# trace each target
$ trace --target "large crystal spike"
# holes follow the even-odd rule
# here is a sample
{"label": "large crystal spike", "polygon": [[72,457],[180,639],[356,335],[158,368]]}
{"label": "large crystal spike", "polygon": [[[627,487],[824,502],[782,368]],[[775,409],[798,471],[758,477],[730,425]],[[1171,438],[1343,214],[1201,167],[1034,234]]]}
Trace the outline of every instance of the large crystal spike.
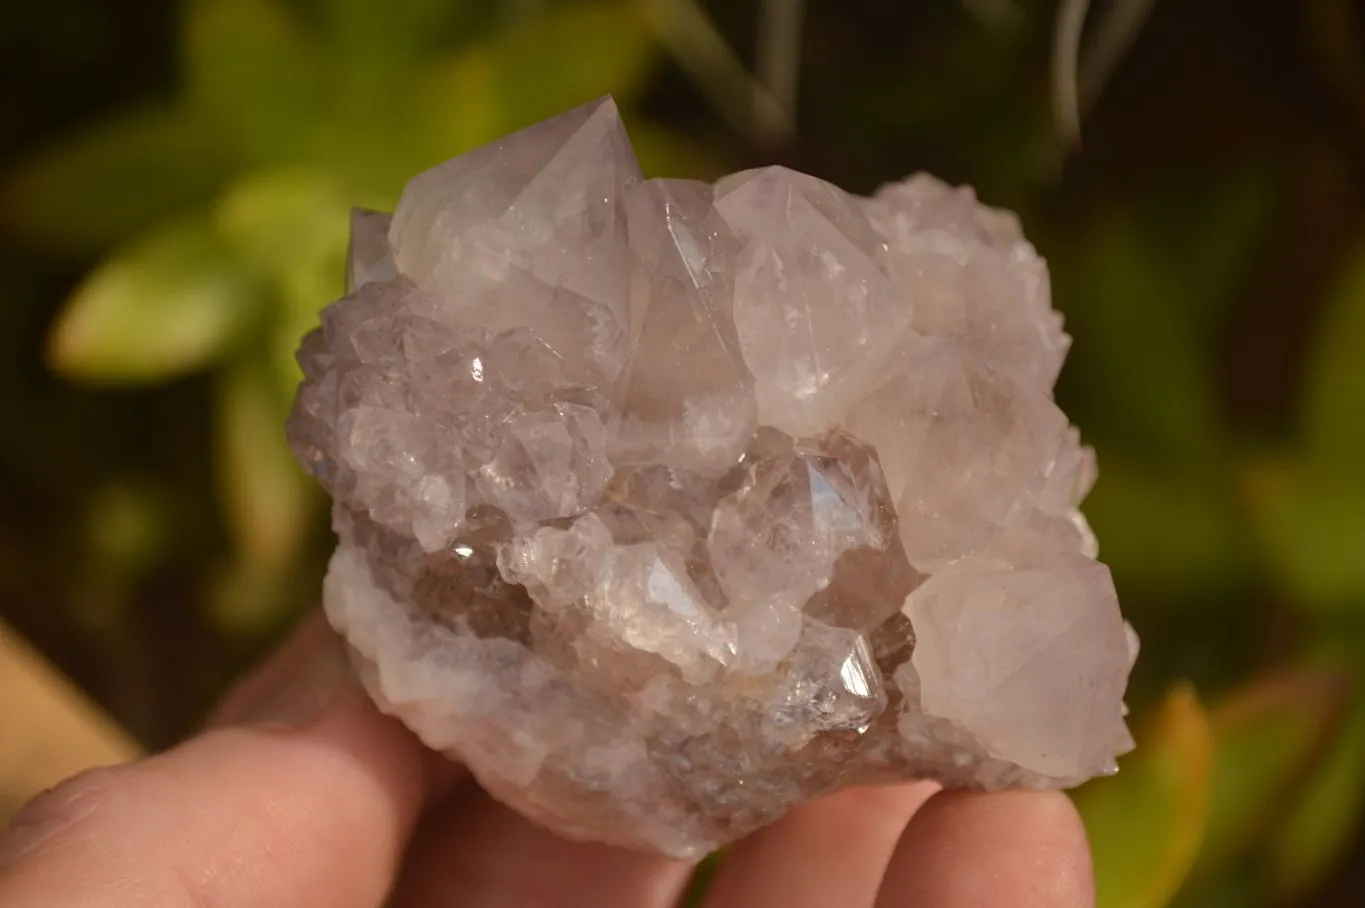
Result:
{"label": "large crystal spike", "polygon": [[721,474],[734,465],[755,428],[754,382],[743,360],[734,323],[734,254],[737,242],[713,206],[709,184],[677,180],[651,180],[633,188],[627,205],[631,250],[631,356],[618,393],[619,416],[613,433],[612,454],[617,464],[661,464],[704,473]]}
{"label": "large crystal spike", "polygon": [[625,225],[625,196],[641,175],[615,103],[602,98],[420,174],[408,185],[395,212],[389,236],[399,272],[442,298],[432,316],[480,324],[494,330],[530,326],[562,357],[577,364],[589,377],[613,379],[625,360],[628,319],[629,256]]}
{"label": "large crystal spike", "polygon": [[352,293],[360,287],[369,283],[393,281],[398,276],[388,239],[392,218],[391,214],[357,208],[352,210],[350,238],[347,259],[347,292]]}
{"label": "large crystal spike", "polygon": [[759,421],[796,437],[817,435],[833,426],[872,386],[903,340],[911,320],[913,299],[899,289],[880,265],[882,243],[862,213],[842,191],[818,179],[775,166],[730,177],[717,186],[717,209],[744,244],[736,263],[735,320],[745,360],[755,376]]}

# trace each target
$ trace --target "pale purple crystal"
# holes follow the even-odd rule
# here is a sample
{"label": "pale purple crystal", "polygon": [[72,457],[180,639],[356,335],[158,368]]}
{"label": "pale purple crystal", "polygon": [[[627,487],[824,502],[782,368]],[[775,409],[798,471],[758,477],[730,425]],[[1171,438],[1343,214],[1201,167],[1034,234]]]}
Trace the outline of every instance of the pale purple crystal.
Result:
{"label": "pale purple crystal", "polygon": [[1065,787],[1113,770],[1115,756],[1131,747],[1120,702],[1137,647],[1078,506],[1095,478],[1094,459],[1051,396],[1069,341],[1050,305],[1047,270],[1010,215],[981,206],[972,194],[921,174],[864,199],[783,167],[744,171],[716,184],[642,179],[614,104],[607,98],[537,125],[415,177],[394,214],[355,213],[346,297],[329,307],[298,353],[305,375],[288,431],[296,453],[332,494],[339,544],[325,585],[326,614],[351,645],[369,693],[434,748],[466,763],[492,795],[560,833],[693,859],[838,786],[913,777],[978,787]]}

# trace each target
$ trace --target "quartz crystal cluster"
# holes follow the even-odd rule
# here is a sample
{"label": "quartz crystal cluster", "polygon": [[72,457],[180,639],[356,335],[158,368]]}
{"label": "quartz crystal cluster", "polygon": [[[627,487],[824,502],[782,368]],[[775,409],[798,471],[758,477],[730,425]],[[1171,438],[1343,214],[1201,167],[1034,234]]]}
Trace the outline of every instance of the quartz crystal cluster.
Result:
{"label": "quartz crystal cluster", "polygon": [[351,645],[370,694],[435,748],[465,762],[493,795],[561,834],[695,858],[836,787],[914,777],[973,787],[1063,787],[1115,770],[1114,757],[1131,747],[1121,700],[1137,647],[1078,505],[1095,477],[1094,459],[1051,396],[1069,341],[1050,303],[1048,272],[1011,215],[979,205],[971,193],[920,174],[864,198],[780,166],[747,171],[710,183],[642,178],[614,103],[604,98],[417,175],[392,214],[356,212],[347,296],[327,308],[298,353],[305,376],[288,429],[294,450],[332,495],[339,543],[325,586],[326,614]]}

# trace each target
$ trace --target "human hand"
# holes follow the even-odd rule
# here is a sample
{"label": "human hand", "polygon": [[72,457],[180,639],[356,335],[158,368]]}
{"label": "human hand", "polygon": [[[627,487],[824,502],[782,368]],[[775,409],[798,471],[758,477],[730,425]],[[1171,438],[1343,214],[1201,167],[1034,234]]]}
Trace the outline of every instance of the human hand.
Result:
{"label": "human hand", "polygon": [[[562,841],[486,797],[463,770],[427,751],[399,724],[381,716],[351,684],[337,639],[315,618],[227,699],[210,731],[160,756],[79,776],[30,802],[0,843],[0,904],[7,908],[374,908],[663,908],[676,905],[693,869],[688,864],[597,845]],[[926,782],[887,788],[848,790],[810,804],[730,848],[705,901],[706,908],[1082,908],[1093,904],[1089,855],[1082,826],[1067,797],[1052,792],[938,793]]]}

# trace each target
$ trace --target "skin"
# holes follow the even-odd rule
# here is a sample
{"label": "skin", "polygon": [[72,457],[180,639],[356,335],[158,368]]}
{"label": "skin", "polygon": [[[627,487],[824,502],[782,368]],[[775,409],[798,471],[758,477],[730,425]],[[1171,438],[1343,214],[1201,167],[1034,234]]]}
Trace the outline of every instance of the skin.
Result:
{"label": "skin", "polygon": [[[338,641],[314,618],[227,699],[207,731],[164,754],[75,777],[29,802],[0,841],[0,903],[8,908],[287,908],[314,906],[333,908],[668,908],[677,904],[693,868],[680,862],[556,838],[488,798],[461,768],[427,751],[397,722],[381,716],[349,680]],[[709,892],[705,908],[976,908],[1087,908],[1094,903],[1089,854],[1081,822],[1065,795],[1033,792],[942,793],[926,782],[896,787],[848,790],[802,807],[731,848]]]}

